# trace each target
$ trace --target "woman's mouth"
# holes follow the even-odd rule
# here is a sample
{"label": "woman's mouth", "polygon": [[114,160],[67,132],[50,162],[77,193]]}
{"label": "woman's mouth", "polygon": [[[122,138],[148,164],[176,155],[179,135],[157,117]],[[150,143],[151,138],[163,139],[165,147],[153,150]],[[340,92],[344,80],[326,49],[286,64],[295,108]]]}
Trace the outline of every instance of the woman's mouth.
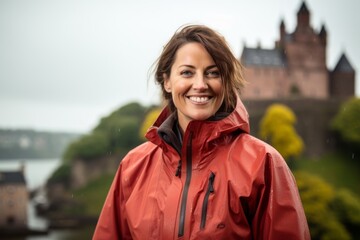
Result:
{"label": "woman's mouth", "polygon": [[192,96],[188,97],[188,99],[195,103],[201,104],[202,103],[206,103],[213,97],[205,96],[200,96],[202,97],[195,96]]}

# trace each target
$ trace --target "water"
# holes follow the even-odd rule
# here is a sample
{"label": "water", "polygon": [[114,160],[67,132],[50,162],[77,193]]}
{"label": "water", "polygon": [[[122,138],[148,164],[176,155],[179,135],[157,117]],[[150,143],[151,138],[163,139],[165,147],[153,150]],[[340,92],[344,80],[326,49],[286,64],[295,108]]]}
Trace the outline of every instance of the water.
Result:
{"label": "water", "polygon": [[[27,184],[28,189],[31,191],[37,189],[41,189],[51,175],[61,163],[61,159],[23,159],[15,160],[0,160],[0,171],[12,171],[19,170],[23,164],[25,166],[24,173]],[[81,229],[61,230],[51,230],[48,235],[42,236],[29,236],[20,240],[61,240],[66,239],[70,240],[74,239],[91,239],[91,234],[92,236],[94,226],[89,226]],[[28,227],[34,229],[46,229],[48,223],[46,219],[37,216],[35,211],[34,202],[30,202],[28,206]]]}
{"label": "water", "polygon": [[8,171],[19,170],[24,163],[25,171],[25,178],[27,182],[27,186],[29,190],[33,190],[37,188],[42,186],[51,175],[56,168],[61,164],[61,159],[22,159],[18,160],[17,159],[13,160],[0,160],[0,171]]}

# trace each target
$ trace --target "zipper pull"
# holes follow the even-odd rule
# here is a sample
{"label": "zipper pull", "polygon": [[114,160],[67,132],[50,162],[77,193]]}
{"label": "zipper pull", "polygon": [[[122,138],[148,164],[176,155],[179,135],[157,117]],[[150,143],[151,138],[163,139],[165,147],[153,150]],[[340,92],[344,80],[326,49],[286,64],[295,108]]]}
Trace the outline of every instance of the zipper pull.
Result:
{"label": "zipper pull", "polygon": [[211,172],[209,177],[209,181],[207,190],[205,194],[203,203],[201,216],[200,229],[204,229],[206,224],[206,220],[208,207],[208,202],[210,195],[210,194],[214,193],[214,189],[213,182],[214,184],[215,174],[212,172]]}
{"label": "zipper pull", "polygon": [[212,193],[214,192],[214,186],[213,186],[215,175],[212,171],[209,177],[209,192]]}
{"label": "zipper pull", "polygon": [[178,165],[176,171],[175,176],[180,178],[181,176],[181,158],[178,163]]}

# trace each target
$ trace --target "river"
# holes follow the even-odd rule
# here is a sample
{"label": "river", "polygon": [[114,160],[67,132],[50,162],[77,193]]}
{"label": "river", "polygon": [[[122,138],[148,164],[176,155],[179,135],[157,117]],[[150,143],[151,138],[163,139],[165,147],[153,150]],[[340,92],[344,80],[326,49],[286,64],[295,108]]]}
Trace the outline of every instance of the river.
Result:
{"label": "river", "polygon": [[[42,187],[47,180],[54,171],[61,163],[60,159],[16,159],[12,160],[0,160],[0,171],[8,171],[19,170],[22,164],[25,166],[24,173],[27,185],[27,186],[30,191]],[[50,230],[49,234],[44,236],[29,236],[25,238],[18,238],[24,240],[55,240],[90,239],[93,231],[93,226],[89,226],[88,228],[75,229],[67,230]],[[48,223],[46,219],[37,216],[35,210],[34,206],[34,202],[30,202],[28,206],[28,227],[34,229],[45,229]]]}

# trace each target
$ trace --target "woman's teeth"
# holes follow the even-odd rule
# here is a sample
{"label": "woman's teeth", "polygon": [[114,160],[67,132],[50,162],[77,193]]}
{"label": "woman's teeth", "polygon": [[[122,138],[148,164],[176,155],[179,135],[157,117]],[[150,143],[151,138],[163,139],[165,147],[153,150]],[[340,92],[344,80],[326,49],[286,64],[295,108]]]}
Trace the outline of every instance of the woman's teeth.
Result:
{"label": "woman's teeth", "polygon": [[207,97],[189,97],[190,100],[198,103],[202,103],[207,101],[211,98]]}

